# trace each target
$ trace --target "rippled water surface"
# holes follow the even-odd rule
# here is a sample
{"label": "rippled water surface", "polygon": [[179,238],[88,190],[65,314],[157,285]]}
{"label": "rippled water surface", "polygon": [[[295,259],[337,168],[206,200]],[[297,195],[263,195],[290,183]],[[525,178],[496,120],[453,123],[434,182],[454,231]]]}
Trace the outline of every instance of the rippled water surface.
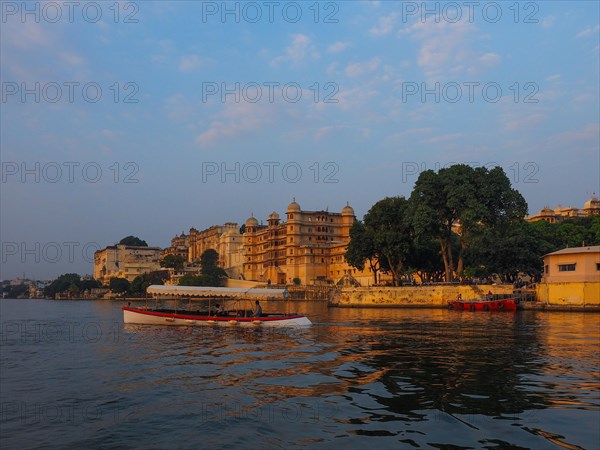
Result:
{"label": "rippled water surface", "polygon": [[[596,449],[600,448],[600,316],[596,314],[531,312],[495,313],[409,309],[328,309],[323,303],[294,303],[294,309],[308,314],[315,325],[308,329],[275,330],[197,327],[124,326],[119,302],[0,300],[2,335],[0,361],[1,449],[51,448],[216,448],[473,449]],[[266,303],[264,311],[276,310],[277,305]]]}

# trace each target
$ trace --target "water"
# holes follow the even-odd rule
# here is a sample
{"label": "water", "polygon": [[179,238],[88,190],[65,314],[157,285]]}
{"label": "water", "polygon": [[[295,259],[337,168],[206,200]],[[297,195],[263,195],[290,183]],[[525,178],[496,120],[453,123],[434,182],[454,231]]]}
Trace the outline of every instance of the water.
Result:
{"label": "water", "polygon": [[[600,449],[599,315],[593,314],[533,312],[509,313],[476,313],[439,310],[329,309],[321,303],[294,303],[294,308],[308,314],[316,325],[304,330],[124,326],[118,302],[19,300],[1,300],[0,309],[2,332],[0,363],[1,449],[56,448],[154,449],[173,448],[314,448],[525,449]],[[263,310],[272,310],[274,305],[266,303]]]}

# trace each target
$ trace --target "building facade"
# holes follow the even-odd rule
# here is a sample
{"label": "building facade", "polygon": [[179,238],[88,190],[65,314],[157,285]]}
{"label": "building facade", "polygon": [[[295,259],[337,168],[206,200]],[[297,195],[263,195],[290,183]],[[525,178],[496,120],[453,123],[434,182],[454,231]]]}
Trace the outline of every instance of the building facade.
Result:
{"label": "building facade", "polygon": [[291,284],[298,280],[303,284],[315,284],[336,283],[344,279],[358,280],[372,279],[372,274],[367,270],[361,272],[349,266],[345,261],[344,255],[350,240],[350,229],[356,219],[353,209],[347,204],[339,213],[324,211],[303,211],[295,200],[287,208],[285,221],[281,220],[279,215],[275,211],[267,217],[267,225],[260,225],[257,219],[252,216],[246,221],[244,235],[245,257],[243,271],[244,279],[275,284]]}
{"label": "building facade", "polygon": [[584,203],[584,207],[582,208],[572,207],[574,206],[564,207],[560,205],[553,209],[547,206],[534,215],[525,217],[525,220],[532,222],[542,220],[552,223],[558,223],[564,220],[572,218],[590,217],[600,215],[600,200],[594,196]]}
{"label": "building facade", "polygon": [[594,305],[600,306],[600,246],[567,248],[548,254],[544,256],[544,272],[543,277],[537,288],[538,300],[548,304],[573,306]]}
{"label": "building facade", "polygon": [[138,276],[147,273],[154,271],[161,270],[160,264],[161,248],[157,247],[129,246],[118,244],[120,245],[109,246],[101,250],[96,251],[94,255],[94,278],[107,285],[112,277],[124,278],[131,282]]}

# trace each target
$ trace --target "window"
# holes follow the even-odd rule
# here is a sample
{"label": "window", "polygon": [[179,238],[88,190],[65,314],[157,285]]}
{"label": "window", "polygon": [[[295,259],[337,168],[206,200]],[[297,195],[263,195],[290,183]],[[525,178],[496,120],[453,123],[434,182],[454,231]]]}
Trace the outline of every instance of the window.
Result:
{"label": "window", "polygon": [[599,271],[600,271],[600,263],[596,263],[596,270]]}
{"label": "window", "polygon": [[548,274],[549,272],[549,265],[545,265],[545,273]]}
{"label": "window", "polygon": [[562,264],[558,266],[559,273],[560,272],[566,272],[575,271],[576,264]]}

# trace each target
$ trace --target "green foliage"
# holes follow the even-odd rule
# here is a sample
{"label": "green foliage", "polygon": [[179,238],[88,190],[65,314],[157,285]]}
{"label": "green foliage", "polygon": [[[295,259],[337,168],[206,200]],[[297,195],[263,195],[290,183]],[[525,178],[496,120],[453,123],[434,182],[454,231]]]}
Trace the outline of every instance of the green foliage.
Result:
{"label": "green foliage", "polygon": [[295,285],[301,285],[301,279],[297,277],[296,277],[292,280],[294,284]]}
{"label": "green foliage", "polygon": [[145,241],[135,236],[130,235],[122,239],[119,243],[120,245],[135,246],[142,246],[147,247],[148,245]]}
{"label": "green foliage", "polygon": [[381,264],[385,264],[384,270],[388,270],[391,273],[394,285],[399,285],[401,277],[405,270],[405,264],[410,252],[412,239],[412,228],[409,213],[409,202],[403,197],[388,197],[374,204],[364,218],[365,233],[375,255]]}
{"label": "green foliage", "polygon": [[144,294],[149,285],[163,285],[165,281],[169,278],[169,273],[165,270],[161,271],[155,271],[138,276],[131,282],[131,289],[131,293]]}
{"label": "green foliage", "polygon": [[[423,239],[435,238],[439,243],[447,281],[461,276],[464,266],[464,255],[472,243],[491,228],[501,229],[521,220],[527,211],[527,204],[519,192],[511,188],[510,181],[500,166],[489,170],[485,168],[473,168],[467,165],[453,165],[436,173],[430,170],[422,172],[411,195],[412,212],[413,218],[412,223],[417,237]],[[460,227],[458,250],[458,257],[454,255],[454,239],[453,226],[459,223]]]}
{"label": "green foliage", "polygon": [[185,260],[182,256],[176,255],[168,255],[160,261],[160,266],[163,267],[168,268],[172,268],[176,270],[181,270],[184,266]]}
{"label": "green foliage", "polygon": [[4,286],[3,291],[6,295],[7,298],[17,298],[26,294],[28,295],[29,291],[29,287],[25,284],[21,284],[17,285],[8,285]]}
{"label": "green foliage", "polygon": [[128,280],[124,278],[113,277],[110,279],[109,286],[110,290],[114,293],[128,293],[131,288],[130,284]]}
{"label": "green foliage", "polygon": [[70,292],[71,294],[75,294],[96,288],[101,287],[101,283],[97,280],[93,279],[82,279],[77,273],[70,273],[61,275],[44,288],[44,295],[53,299],[58,293]]}
{"label": "green foliage", "polygon": [[202,269],[202,271],[207,270],[218,267],[219,256],[216,250],[212,249],[206,249],[200,257],[200,262]]}
{"label": "green foliage", "polygon": [[179,279],[179,286],[211,286],[205,276],[201,275],[185,275]]}

